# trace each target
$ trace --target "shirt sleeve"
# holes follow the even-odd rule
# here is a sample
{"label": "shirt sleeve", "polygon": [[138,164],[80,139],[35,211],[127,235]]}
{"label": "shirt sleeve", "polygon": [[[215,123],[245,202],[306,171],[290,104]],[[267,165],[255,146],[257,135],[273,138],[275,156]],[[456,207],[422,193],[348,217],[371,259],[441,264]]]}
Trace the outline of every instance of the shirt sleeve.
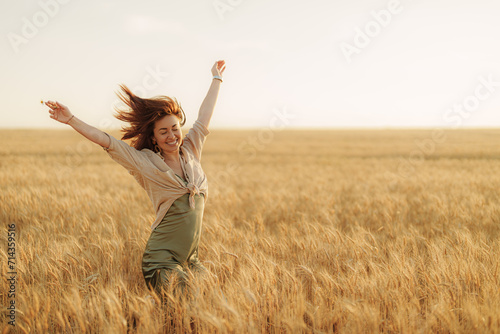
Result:
{"label": "shirt sleeve", "polygon": [[110,143],[109,148],[102,147],[113,160],[120,164],[130,172],[133,171],[137,171],[141,165],[141,161],[144,159],[143,152],[137,150],[121,140],[118,140],[112,136],[106,133],[106,134],[110,139]]}
{"label": "shirt sleeve", "polygon": [[193,152],[199,161],[201,158],[201,154],[202,150],[206,137],[211,133],[205,125],[198,120],[196,120],[193,126],[189,131],[185,137],[183,142],[183,146],[184,146]]}

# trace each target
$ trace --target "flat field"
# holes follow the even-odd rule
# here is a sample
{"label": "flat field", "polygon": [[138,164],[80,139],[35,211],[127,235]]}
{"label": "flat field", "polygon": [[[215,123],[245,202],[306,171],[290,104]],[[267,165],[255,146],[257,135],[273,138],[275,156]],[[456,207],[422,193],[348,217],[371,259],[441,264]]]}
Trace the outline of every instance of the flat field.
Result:
{"label": "flat field", "polygon": [[[199,257],[212,274],[204,278],[194,277],[192,299],[171,295],[163,308],[144,297],[148,294],[141,271],[141,260],[155,213],[145,192],[125,169],[113,161],[102,149],[71,130],[0,130],[0,253],[1,264],[0,299],[1,307],[0,330],[22,333],[170,333],[300,333],[500,333],[500,130],[450,130],[443,133],[429,130],[323,130],[244,131],[212,130],[203,149],[202,164],[210,182]],[[8,282],[8,229],[14,229],[16,284]],[[8,323],[10,302],[14,301],[16,332]]]}

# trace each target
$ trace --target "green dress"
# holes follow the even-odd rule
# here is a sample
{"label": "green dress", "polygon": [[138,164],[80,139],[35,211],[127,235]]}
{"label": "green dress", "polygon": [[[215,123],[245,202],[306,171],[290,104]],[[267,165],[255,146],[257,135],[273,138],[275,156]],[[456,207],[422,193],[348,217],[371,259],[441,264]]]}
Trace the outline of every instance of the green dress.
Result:
{"label": "green dress", "polygon": [[[187,283],[188,276],[185,270],[187,268],[197,271],[204,271],[206,270],[200,262],[198,258],[198,246],[201,234],[203,213],[204,209],[204,194],[195,194],[195,209],[192,209],[189,204],[189,193],[187,193],[175,200],[158,226],[152,232],[147,243],[146,247],[142,260],[142,269],[145,280],[148,287],[160,292],[161,287],[169,283],[168,276],[173,272],[177,274],[179,279],[179,283],[183,286]],[[188,183],[183,179],[177,175],[186,185]]]}

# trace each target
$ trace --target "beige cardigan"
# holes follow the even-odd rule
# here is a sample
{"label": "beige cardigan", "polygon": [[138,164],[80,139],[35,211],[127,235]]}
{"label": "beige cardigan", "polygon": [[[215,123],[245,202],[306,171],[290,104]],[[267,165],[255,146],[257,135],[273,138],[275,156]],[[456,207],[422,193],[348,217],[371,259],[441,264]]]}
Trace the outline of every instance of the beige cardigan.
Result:
{"label": "beige cardigan", "polygon": [[198,119],[186,135],[180,147],[180,159],[187,183],[178,176],[162,159],[160,155],[148,149],[137,150],[126,143],[107,134],[110,139],[110,146],[106,150],[110,157],[128,170],[130,174],[134,176],[136,180],[146,191],[156,211],[156,218],[151,227],[152,231],[157,227],[174,201],[186,193],[190,193],[189,199],[190,207],[195,208],[194,194],[203,194],[205,203],[208,197],[208,186],[206,176],[200,164],[202,148],[206,138],[210,131]]}

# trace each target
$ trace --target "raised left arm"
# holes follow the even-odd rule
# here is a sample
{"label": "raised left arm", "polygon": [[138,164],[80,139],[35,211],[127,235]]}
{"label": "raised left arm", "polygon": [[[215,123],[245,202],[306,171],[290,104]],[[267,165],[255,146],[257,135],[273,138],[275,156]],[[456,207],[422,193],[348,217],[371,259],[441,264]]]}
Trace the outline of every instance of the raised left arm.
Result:
{"label": "raised left arm", "polygon": [[[222,81],[218,79],[213,78],[209,89],[207,94],[200,107],[198,117],[198,121],[199,121],[208,128],[211,118],[213,114],[218,95]],[[216,62],[213,66],[211,71],[213,76],[217,76],[221,77],[225,69],[225,60],[221,60]]]}

